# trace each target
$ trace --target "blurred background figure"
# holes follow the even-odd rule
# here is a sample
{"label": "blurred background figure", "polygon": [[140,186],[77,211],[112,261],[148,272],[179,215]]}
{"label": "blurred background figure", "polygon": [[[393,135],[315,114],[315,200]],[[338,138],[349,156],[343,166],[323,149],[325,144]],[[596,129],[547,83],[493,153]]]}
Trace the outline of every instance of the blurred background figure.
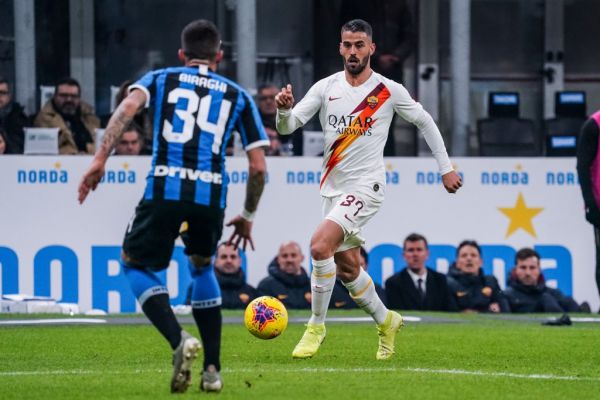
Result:
{"label": "blurred background figure", "polygon": [[598,110],[585,122],[581,130],[577,144],[577,172],[579,177],[579,181],[585,207],[585,218],[594,227],[596,260],[595,271],[595,276],[598,293],[600,294],[600,163],[598,150],[600,133],[600,110]]}
{"label": "blurred background figure", "polygon": [[516,253],[515,260],[515,266],[511,272],[507,288],[504,292],[509,302],[511,311],[517,313],[550,312],[562,313],[563,312],[590,312],[589,304],[583,302],[580,307],[571,297],[565,295],[558,289],[549,288],[545,283],[545,279],[541,270],[540,261],[540,255],[534,250],[530,248],[522,248]]}
{"label": "blurred background figure", "polygon": [[272,84],[264,84],[259,86],[257,93],[257,104],[263,125],[271,141],[271,148],[267,151],[267,155],[281,155],[283,156],[302,155],[302,141],[303,133],[302,128],[291,135],[281,135],[276,131],[275,120],[277,111],[277,107],[275,101],[275,95],[279,92],[279,88]]}
{"label": "blurred background figure", "polygon": [[59,128],[59,154],[95,154],[95,130],[100,127],[100,119],[95,115],[91,106],[80,99],[81,94],[79,82],[72,78],[63,78],[57,82],[54,96],[42,108],[35,118],[34,123],[35,127]]}
{"label": "blurred background figure", "polygon": [[141,129],[136,123],[132,122],[124,131],[118,140],[115,147],[115,155],[140,155],[144,143]]}
{"label": "blurred background figure", "polygon": [[502,292],[496,279],[493,275],[484,275],[482,268],[483,262],[480,248],[476,241],[466,240],[459,244],[455,263],[449,269],[447,278],[449,288],[454,297],[459,309],[468,312],[488,312],[497,313],[510,311],[508,302]]}
{"label": "blurred background figure", "polygon": [[393,309],[408,310],[451,311],[457,311],[458,307],[448,287],[446,276],[424,265],[429,257],[429,251],[427,239],[423,235],[412,233],[405,238],[403,248],[403,256],[407,264],[406,268],[388,278],[385,283],[385,289],[388,307]]}
{"label": "blurred background figure", "polygon": [[261,295],[268,295],[278,298],[287,308],[294,309],[308,309],[311,305],[311,292],[310,279],[302,264],[305,259],[299,244],[294,241],[281,243],[278,254],[268,267],[268,271],[269,275],[260,282],[257,288]]}
{"label": "blurred background figure", "polygon": [[240,255],[240,249],[226,243],[221,243],[217,250],[214,263],[215,273],[221,290],[222,298],[222,307],[228,309],[245,309],[248,303],[258,296],[257,290],[246,282],[246,277],[242,269],[242,259]]}
{"label": "blurred background figure", "polygon": [[[144,155],[148,155],[152,154],[153,138],[153,129],[151,109],[149,108],[144,108],[137,113],[134,118],[133,121],[137,126],[142,135],[142,146],[140,154]],[[128,94],[129,87],[133,82],[130,80],[125,80],[120,86],[115,99],[115,107],[119,105]],[[109,115],[104,124],[108,122]]]}
{"label": "blurred background figure", "polygon": [[31,122],[24,112],[23,106],[13,100],[11,88],[8,81],[4,77],[0,76],[0,129],[3,129],[5,134],[5,154],[22,154],[24,149],[24,127],[29,126]]}

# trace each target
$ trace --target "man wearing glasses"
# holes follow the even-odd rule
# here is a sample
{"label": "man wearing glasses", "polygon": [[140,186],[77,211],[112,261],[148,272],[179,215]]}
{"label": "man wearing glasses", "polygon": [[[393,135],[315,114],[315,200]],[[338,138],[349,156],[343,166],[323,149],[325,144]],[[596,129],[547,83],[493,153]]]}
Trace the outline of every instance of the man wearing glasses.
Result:
{"label": "man wearing glasses", "polygon": [[34,126],[39,127],[59,128],[59,154],[95,154],[95,130],[100,127],[100,121],[89,104],[81,101],[80,96],[80,86],[78,81],[72,78],[64,78],[57,82],[54,96],[42,108],[34,120]]}

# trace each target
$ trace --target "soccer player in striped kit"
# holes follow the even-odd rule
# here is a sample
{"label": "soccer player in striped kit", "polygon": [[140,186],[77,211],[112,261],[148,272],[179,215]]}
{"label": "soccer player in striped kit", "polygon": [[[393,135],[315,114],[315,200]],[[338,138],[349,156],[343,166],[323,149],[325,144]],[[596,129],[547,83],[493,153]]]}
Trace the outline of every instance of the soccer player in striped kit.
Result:
{"label": "soccer player in striped kit", "polygon": [[344,63],[344,70],[317,82],[293,109],[294,101],[291,84],[281,90],[275,98],[278,106],[277,129],[282,134],[288,134],[302,126],[317,112],[325,135],[324,156],[320,187],[324,219],[311,237],[311,252],[313,268],[311,276],[312,298],[312,314],[304,334],[292,353],[293,358],[309,358],[316,353],[326,335],[325,324],[326,313],[337,274],[359,307],[371,315],[377,325],[379,342],[376,358],[380,360],[389,359],[394,353],[394,340],[403,323],[400,314],[387,309],[378,296],[370,276],[360,267],[359,248],[365,241],[360,235],[361,228],[374,216],[383,202],[386,180],[383,151],[394,112],[417,126],[425,138],[438,164],[444,187],[452,194],[462,186],[461,177],[453,170],[440,133],[431,116],[413,99],[402,85],[386,78],[370,69],[370,58],[375,50],[371,26],[365,21],[358,19],[347,22],[341,29],[341,40],[339,51]]}
{"label": "soccer player in striped kit", "polygon": [[220,35],[214,24],[205,20],[195,20],[182,30],[179,57],[185,66],[151,71],[130,87],[128,96],[121,103],[109,121],[102,144],[79,186],[79,201],[83,202],[90,191],[95,189],[103,175],[106,161],[120,135],[140,109],[153,106],[155,115],[152,161],[144,194],[127,227],[122,249],[122,267],[145,314],[169,343],[173,351],[173,372],[170,391],[178,393],[186,391],[191,381],[191,365],[201,346],[199,341],[181,328],[170,306],[168,288],[155,273],[168,267],[176,238],[183,222],[188,223],[184,242],[193,281],[191,300],[194,318],[200,333],[204,350],[204,362],[200,388],[206,391],[220,391],[223,384],[220,374],[221,294],[211,261],[222,233],[228,179],[225,168],[226,146],[234,130],[239,132],[250,163],[244,211],[226,224],[235,228],[230,240],[236,247],[240,244],[253,246],[251,233],[253,217],[263,190],[266,170],[264,150],[270,144],[251,96],[237,84],[215,73],[217,64],[222,58]]}

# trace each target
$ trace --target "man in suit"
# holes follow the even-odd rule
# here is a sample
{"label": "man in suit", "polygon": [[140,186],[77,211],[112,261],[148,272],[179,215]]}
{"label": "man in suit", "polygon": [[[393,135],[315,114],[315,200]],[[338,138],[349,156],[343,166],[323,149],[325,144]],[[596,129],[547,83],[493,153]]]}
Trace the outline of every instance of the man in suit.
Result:
{"label": "man in suit", "polygon": [[403,246],[403,255],[407,264],[406,268],[387,279],[385,283],[385,289],[388,306],[392,309],[440,311],[457,311],[457,305],[448,288],[446,276],[426,267],[425,263],[429,256],[428,243],[425,237],[419,234],[413,233],[406,237]]}

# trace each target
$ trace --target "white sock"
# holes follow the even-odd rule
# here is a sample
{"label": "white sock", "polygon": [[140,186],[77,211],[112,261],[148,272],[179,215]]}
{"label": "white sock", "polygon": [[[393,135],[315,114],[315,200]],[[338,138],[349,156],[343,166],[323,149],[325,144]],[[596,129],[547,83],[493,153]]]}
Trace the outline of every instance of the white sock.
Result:
{"label": "white sock", "polygon": [[311,275],[311,287],[312,301],[311,306],[312,314],[309,323],[314,324],[321,324],[325,322],[326,315],[336,278],[336,267],[333,256],[324,260],[312,260],[313,268]]}
{"label": "white sock", "polygon": [[375,321],[378,325],[382,324],[385,320],[388,310],[376,293],[374,284],[367,272],[360,268],[360,272],[358,277],[354,281],[344,284],[351,296],[359,307],[372,316]]}

